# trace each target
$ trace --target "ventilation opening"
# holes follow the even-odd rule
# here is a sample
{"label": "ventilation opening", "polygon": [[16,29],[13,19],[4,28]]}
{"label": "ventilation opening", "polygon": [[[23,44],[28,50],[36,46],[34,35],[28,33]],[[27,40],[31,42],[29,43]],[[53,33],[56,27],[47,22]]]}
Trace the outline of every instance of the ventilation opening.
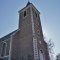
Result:
{"label": "ventilation opening", "polygon": [[24,11],[24,18],[26,15],[26,11]]}

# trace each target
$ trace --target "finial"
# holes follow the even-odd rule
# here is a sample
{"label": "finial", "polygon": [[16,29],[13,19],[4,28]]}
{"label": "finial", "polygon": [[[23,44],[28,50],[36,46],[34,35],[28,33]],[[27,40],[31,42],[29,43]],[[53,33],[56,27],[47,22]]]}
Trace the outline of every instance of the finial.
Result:
{"label": "finial", "polygon": [[26,6],[30,5],[31,3],[30,4],[29,0],[28,1],[27,5]]}
{"label": "finial", "polygon": [[28,4],[29,3],[31,2],[28,0]]}

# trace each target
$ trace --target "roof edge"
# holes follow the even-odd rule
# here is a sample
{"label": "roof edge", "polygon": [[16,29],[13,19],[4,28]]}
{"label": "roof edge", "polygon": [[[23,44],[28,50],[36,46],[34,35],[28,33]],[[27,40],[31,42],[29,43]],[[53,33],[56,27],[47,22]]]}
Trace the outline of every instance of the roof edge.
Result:
{"label": "roof edge", "polygon": [[11,37],[11,35],[17,31],[18,31],[18,29],[6,35],[1,38],[0,37],[0,41],[3,41]]}

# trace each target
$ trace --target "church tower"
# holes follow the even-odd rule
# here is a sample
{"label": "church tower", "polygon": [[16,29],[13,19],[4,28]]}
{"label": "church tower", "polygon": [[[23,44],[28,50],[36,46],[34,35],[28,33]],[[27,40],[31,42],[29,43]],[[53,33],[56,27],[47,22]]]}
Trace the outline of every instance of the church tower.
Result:
{"label": "church tower", "polygon": [[0,60],[50,60],[49,57],[48,48],[47,47],[47,43],[44,41],[42,29],[40,18],[40,13],[35,7],[32,3],[28,2],[26,6],[22,9],[19,11],[19,25],[18,29],[14,31],[9,34],[8,34],[5,36],[1,38],[0,39]]}
{"label": "church tower", "polygon": [[19,36],[21,37],[19,37],[20,43],[20,59],[25,60],[49,60],[49,56],[47,47],[47,43],[44,41],[42,29],[40,18],[40,13],[35,7],[32,3],[28,2],[26,6],[22,9],[19,11],[19,26],[20,32]]}

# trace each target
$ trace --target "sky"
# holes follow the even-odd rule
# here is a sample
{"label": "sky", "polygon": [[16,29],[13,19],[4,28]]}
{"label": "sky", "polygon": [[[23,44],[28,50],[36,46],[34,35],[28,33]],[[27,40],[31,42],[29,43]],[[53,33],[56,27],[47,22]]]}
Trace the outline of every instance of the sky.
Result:
{"label": "sky", "polygon": [[[42,28],[44,35],[45,36],[47,41],[50,39],[52,39],[52,42],[54,42],[54,48],[53,49],[55,54],[54,55],[58,54],[59,52],[60,54],[60,0],[29,0],[31,2],[38,10],[41,14],[40,15],[41,22],[42,24]],[[28,0],[5,0],[0,0],[0,38],[15,30],[18,29],[19,17],[18,11],[22,9],[24,7],[25,7],[28,1]]]}

